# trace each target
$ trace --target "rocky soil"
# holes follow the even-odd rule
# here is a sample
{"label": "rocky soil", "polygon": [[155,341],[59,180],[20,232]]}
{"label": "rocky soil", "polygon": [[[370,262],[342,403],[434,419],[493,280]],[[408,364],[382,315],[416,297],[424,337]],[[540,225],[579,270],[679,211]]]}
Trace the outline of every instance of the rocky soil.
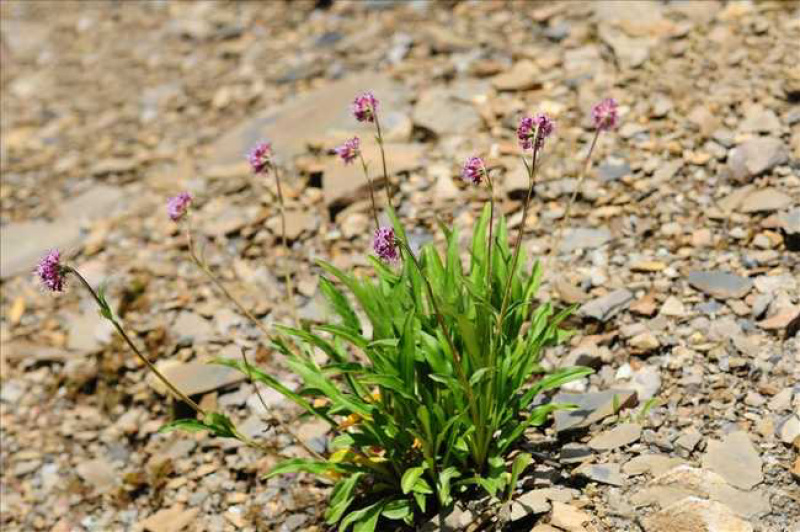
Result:
{"label": "rocky soil", "polygon": [[[457,508],[445,526],[477,529],[525,531],[790,532],[800,530],[800,144],[800,2],[612,2],[378,1],[198,3],[178,2],[2,2],[1,211],[2,349],[0,526],[5,530],[100,531],[258,530],[319,531],[329,486],[308,476],[261,480],[278,458],[205,436],[156,433],[179,410],[147,376],[144,368],[104,323],[80,289],[53,298],[36,287],[29,272],[45,249],[62,248],[94,284],[107,280],[109,297],[140,345],[198,402],[230,413],[248,434],[291,456],[306,452],[274,426],[275,417],[287,421],[311,447],[324,452],[330,435],[274,393],[263,389],[268,413],[239,374],[203,362],[214,356],[238,356],[240,347],[290,386],[298,385],[253,326],[221,297],[187,258],[185,238],[165,216],[165,198],[185,189],[196,195],[194,221],[211,267],[266,325],[288,320],[282,269],[291,269],[302,319],[324,320],[314,258],[366,272],[370,236],[369,203],[360,173],[336,160],[330,150],[348,135],[361,134],[374,170],[377,153],[368,133],[347,112],[354,93],[371,88],[382,102],[389,145],[389,166],[414,243],[438,242],[437,217],[467,233],[488,196],[460,182],[459,168],[467,156],[482,153],[498,171],[498,192],[512,225],[520,224],[525,178],[513,132],[521,113],[546,111],[558,121],[524,234],[527,253],[544,257],[557,245],[540,297],[581,306],[569,324],[579,332],[569,344],[547,353],[548,365],[590,364],[597,373],[559,393],[581,409],[563,413],[525,443],[538,458],[505,515],[480,515],[471,508]],[[553,238],[590,141],[588,107],[606,95],[621,103],[621,126],[602,138],[562,242]],[[242,154],[261,138],[273,140],[286,176],[291,253],[281,251],[274,181],[252,177]]]}

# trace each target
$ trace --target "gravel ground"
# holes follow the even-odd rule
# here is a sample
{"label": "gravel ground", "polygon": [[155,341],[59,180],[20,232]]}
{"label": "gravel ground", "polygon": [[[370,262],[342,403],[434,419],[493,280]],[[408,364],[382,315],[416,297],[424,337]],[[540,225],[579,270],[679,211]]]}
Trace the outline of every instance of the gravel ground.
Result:
{"label": "gravel ground", "polygon": [[[324,452],[331,435],[274,393],[262,389],[269,413],[239,374],[203,362],[214,356],[235,356],[246,346],[253,360],[292,387],[298,383],[252,325],[211,286],[189,260],[185,238],[166,217],[165,199],[187,189],[195,195],[193,222],[211,268],[265,325],[289,320],[282,271],[290,268],[301,319],[320,322],[328,313],[318,292],[316,257],[367,273],[370,227],[368,194],[356,169],[341,165],[330,150],[349,135],[370,136],[347,114],[354,94],[371,88],[381,101],[387,131],[389,166],[413,244],[441,241],[437,218],[467,234],[488,196],[462,183],[458,173],[466,157],[481,153],[497,171],[497,193],[512,226],[519,226],[526,182],[513,131],[521,114],[545,111],[558,120],[524,233],[525,251],[546,261],[541,298],[581,306],[569,323],[579,334],[545,355],[549,365],[590,364],[596,373],[559,391],[586,408],[561,415],[526,441],[538,463],[521,482],[508,524],[464,506],[449,517],[456,528],[517,531],[794,532],[800,529],[800,167],[800,2],[502,2],[496,1],[328,2],[7,2],[1,3],[0,224],[2,295],[0,420],[2,424],[0,523],[4,530],[101,531],[257,530],[320,531],[329,486],[307,475],[261,480],[280,455],[304,455],[274,421],[290,423],[308,446]],[[251,435],[277,450],[267,455],[203,435],[156,434],[159,427],[184,408],[169,401],[77,288],[55,297],[38,289],[30,274],[37,259],[48,249],[61,248],[93,284],[108,281],[108,295],[136,340],[198,403],[225,410]],[[281,250],[275,182],[251,176],[244,155],[255,141],[272,139],[284,171],[291,251]],[[592,137],[588,110],[607,95],[620,102],[620,127],[601,138],[562,239],[555,238]],[[365,153],[377,169],[375,143],[365,140]]]}

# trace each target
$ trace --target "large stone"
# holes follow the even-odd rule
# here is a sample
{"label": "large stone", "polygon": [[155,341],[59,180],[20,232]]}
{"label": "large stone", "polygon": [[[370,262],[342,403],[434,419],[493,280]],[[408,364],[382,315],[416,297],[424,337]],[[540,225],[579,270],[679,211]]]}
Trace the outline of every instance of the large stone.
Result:
{"label": "large stone", "polygon": [[602,321],[608,320],[626,307],[633,300],[633,293],[626,289],[618,289],[604,296],[591,300],[580,307],[579,312],[581,316],[587,317]]}
{"label": "large stone", "polygon": [[699,290],[713,297],[720,299],[738,299],[744,297],[751,289],[754,283],[748,278],[742,277],[728,272],[716,271],[697,271],[690,272],[687,279],[690,285]]}
{"label": "large stone", "polygon": [[73,219],[65,219],[50,223],[41,221],[21,222],[8,224],[0,227],[0,278],[5,279],[23,273],[31,274],[34,270],[38,261],[47,252],[52,249],[58,249],[67,255],[80,243],[81,239],[80,221]]}
{"label": "large stone", "polygon": [[620,470],[620,464],[614,463],[606,464],[585,464],[576,469],[575,474],[582,476],[592,481],[604,484],[616,486],[624,486],[625,480]]}
{"label": "large stone", "polygon": [[188,341],[199,344],[205,342],[213,333],[213,326],[209,321],[195,313],[188,311],[183,311],[177,317],[173,325],[173,331],[180,341]]}
{"label": "large stone", "polygon": [[663,474],[677,466],[684,464],[684,461],[680,458],[662,455],[652,454],[642,454],[632,459],[623,465],[622,470],[626,475],[631,476],[640,475],[645,473],[649,473],[654,476],[659,476]]}
{"label": "large stone", "polygon": [[67,346],[69,350],[80,353],[92,353],[98,351],[101,347],[109,342],[114,332],[114,327],[108,321],[101,317],[95,309],[89,311],[71,315],[68,321],[68,335]]}
{"label": "large stone", "polygon": [[749,180],[779,165],[785,164],[789,158],[788,150],[780,139],[768,137],[756,137],[742,143],[731,151],[728,158],[728,164],[735,180]]}
{"label": "large stone", "polygon": [[608,228],[602,227],[596,229],[590,228],[577,228],[566,231],[563,239],[559,248],[559,253],[570,253],[579,249],[593,249],[601,246],[611,240],[611,234]]}
{"label": "large stone", "polygon": [[643,37],[630,37],[624,32],[620,30],[606,26],[599,27],[599,36],[612,50],[617,60],[623,68],[630,69],[640,67],[649,59],[650,51],[657,41],[655,39]]}
{"label": "large stone", "polygon": [[750,518],[769,513],[770,505],[768,496],[762,491],[745,491],[737,489],[726,482],[724,478],[714,472],[685,465],[679,465],[658,476],[630,497],[630,502],[637,507],[653,505],[664,508],[688,496],[705,498],[726,504],[738,515],[745,518]]}
{"label": "large stone", "polygon": [[[220,365],[197,362],[191,362],[185,363],[177,361],[165,361],[157,365],[162,374],[182,392],[189,396],[210,392],[244,380],[244,374],[232,368]],[[166,394],[167,390],[163,383],[151,374],[147,378],[150,385],[159,393]]]}
{"label": "large stone", "polygon": [[413,115],[414,123],[440,137],[451,134],[462,135],[468,135],[482,126],[482,119],[473,105],[465,101],[448,88],[433,88],[423,93],[414,108]]}
{"label": "large stone", "polygon": [[608,391],[585,393],[579,394],[562,392],[557,394],[553,399],[553,403],[563,403],[577,405],[574,410],[560,410],[555,413],[555,429],[560,432],[572,429],[586,427],[606,417],[615,413],[615,407],[620,409],[635,406],[636,402],[636,393],[626,390],[606,390]]}
{"label": "large stone", "polygon": [[571,505],[556,501],[552,501],[552,505],[553,509],[551,519],[551,524],[560,529],[570,532],[584,532],[584,524],[591,522],[591,516],[585,512]]}
{"label": "large stone", "polygon": [[76,471],[81,478],[93,487],[96,492],[101,493],[108,492],[117,485],[119,478],[112,465],[102,458],[95,459],[82,462],[76,467]]}
{"label": "large stone", "polygon": [[359,135],[364,139],[373,137],[374,127],[373,123],[359,123],[352,116],[350,105],[357,94],[370,89],[379,100],[379,112],[395,111],[406,108],[407,102],[407,91],[388,76],[370,73],[349,77],[307,92],[240,124],[220,138],[211,148],[211,165],[227,165],[239,163],[243,160],[247,151],[257,142],[267,139],[273,143],[273,148],[279,159],[293,157],[304,152],[310,142],[332,134],[346,132]]}
{"label": "large stone", "polygon": [[120,188],[101,184],[92,187],[75,197],[69,199],[60,205],[59,211],[62,217],[74,219],[91,219],[108,216],[113,210],[119,207],[121,201],[124,197],[124,193]]}
{"label": "large stone", "polygon": [[752,488],[763,480],[762,468],[762,461],[756,449],[753,445],[747,433],[739,431],[727,435],[722,441],[709,440],[706,451],[702,459],[702,466],[717,473],[733,486],[741,489],[748,490]]}
{"label": "large stone", "polygon": [[800,251],[800,207],[796,207],[786,212],[782,213],[777,217],[784,236],[784,238],[786,249],[790,251]]}
{"label": "large stone", "polygon": [[609,451],[632,443],[638,440],[641,435],[641,425],[633,423],[623,423],[592,438],[587,444],[596,451]]}
{"label": "large stone", "polygon": [[757,104],[751,106],[746,110],[744,118],[740,124],[741,131],[748,133],[765,133],[775,135],[780,135],[781,125],[780,120],[773,110],[764,108],[763,106]]}
{"label": "large stone", "polygon": [[[326,203],[330,206],[342,206],[368,196],[369,186],[360,171],[355,165],[343,165],[340,160],[331,158],[325,164],[323,171],[323,192]],[[416,169],[422,166],[423,162],[424,148],[423,144],[386,144],[385,149],[387,156],[387,170],[390,176]],[[362,146],[362,153],[367,164],[376,189],[383,184],[380,150],[373,142]],[[377,200],[381,201],[385,200],[383,191],[376,190]]]}
{"label": "large stone", "polygon": [[784,193],[772,187],[768,187],[756,191],[745,197],[740,206],[739,210],[744,213],[748,213],[777,211],[792,205],[793,201],[791,197]]}
{"label": "large stone", "polygon": [[525,493],[512,502],[510,509],[510,520],[516,521],[524,518],[532,514],[540,514],[548,512],[551,508],[546,495],[542,490],[534,490]]}
{"label": "large stone", "polygon": [[534,89],[540,87],[542,82],[541,75],[534,63],[530,61],[519,61],[513,65],[511,69],[492,78],[492,83],[495,88],[500,91],[521,91]]}
{"label": "large stone", "polygon": [[457,503],[452,511],[446,515],[438,515],[427,522],[421,527],[420,532],[455,532],[464,530],[475,521],[475,517],[472,512],[463,508]]}
{"label": "large stone", "polygon": [[645,532],[753,532],[753,527],[747,522],[738,517],[725,505],[717,502],[691,497],[687,497],[660,511],[644,519],[643,523]]}
{"label": "large stone", "polygon": [[145,531],[152,532],[179,532],[189,526],[195,519],[200,512],[200,508],[194,508],[184,509],[183,504],[177,504],[169,508],[160,510],[153,514],[139,524]]}

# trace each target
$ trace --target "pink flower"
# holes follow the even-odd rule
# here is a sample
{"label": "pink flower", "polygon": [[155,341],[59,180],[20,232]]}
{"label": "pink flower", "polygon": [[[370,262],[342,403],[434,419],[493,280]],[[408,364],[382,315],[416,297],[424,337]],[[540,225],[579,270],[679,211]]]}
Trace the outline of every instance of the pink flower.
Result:
{"label": "pink flower", "polygon": [[535,149],[537,152],[541,150],[544,144],[544,140],[552,134],[555,128],[555,122],[545,114],[540,113],[532,117],[526,117],[522,118],[517,130],[517,136],[523,149]]}
{"label": "pink flower", "polygon": [[35,273],[39,278],[44,287],[54,292],[59,292],[63,291],[65,278],[65,269],[60,263],[60,252],[57,250],[52,250],[40,260],[36,268]]}
{"label": "pink flower", "polygon": [[479,157],[470,157],[464,165],[462,172],[462,176],[464,180],[473,184],[474,185],[480,185],[485,174],[485,163],[483,159]]}
{"label": "pink flower", "polygon": [[343,144],[335,149],[335,151],[344,162],[345,164],[349,164],[358,157],[360,150],[360,140],[358,137],[354,137],[348,140]]}
{"label": "pink flower", "polygon": [[254,173],[259,174],[268,172],[273,163],[273,157],[271,144],[268,142],[260,142],[251,151],[248,156],[249,162]]}
{"label": "pink flower", "polygon": [[393,228],[389,227],[379,227],[374,233],[373,249],[378,257],[387,262],[396,262],[399,257],[397,245]]}
{"label": "pink flower", "polygon": [[169,199],[167,206],[168,217],[173,221],[176,222],[184,217],[193,199],[190,193],[186,192],[179,193],[179,195]]}
{"label": "pink flower", "polygon": [[374,122],[378,107],[378,101],[375,97],[372,92],[365,92],[355,97],[351,109],[356,119],[360,122]]}
{"label": "pink flower", "polygon": [[615,99],[611,98],[608,98],[603,100],[594,106],[591,111],[592,120],[596,129],[605,130],[609,130],[615,128],[617,124],[618,117],[617,113],[618,105]]}

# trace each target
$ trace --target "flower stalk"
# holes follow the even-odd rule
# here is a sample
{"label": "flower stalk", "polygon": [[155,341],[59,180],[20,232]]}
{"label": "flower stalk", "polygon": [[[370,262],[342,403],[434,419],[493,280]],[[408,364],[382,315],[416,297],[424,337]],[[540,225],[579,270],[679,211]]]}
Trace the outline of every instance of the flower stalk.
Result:
{"label": "flower stalk", "polygon": [[63,270],[65,274],[73,274],[90,294],[98,306],[103,317],[108,320],[130,348],[145,365],[166,387],[173,395],[176,398],[190,406],[200,417],[205,417],[206,412],[190,398],[176,387],[137,347],[125,331],[120,323],[115,317],[104,297],[97,293],[84,277],[75,269],[69,266],[62,266]]}

